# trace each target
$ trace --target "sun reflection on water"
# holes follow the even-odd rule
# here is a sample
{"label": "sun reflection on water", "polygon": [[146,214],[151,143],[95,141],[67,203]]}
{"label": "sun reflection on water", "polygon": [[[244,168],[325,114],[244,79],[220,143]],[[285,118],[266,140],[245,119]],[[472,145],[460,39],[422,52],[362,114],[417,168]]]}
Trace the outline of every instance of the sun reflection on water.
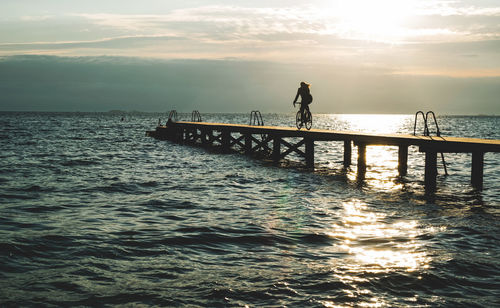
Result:
{"label": "sun reflection on water", "polygon": [[[363,300],[355,304],[360,307],[385,307],[389,305],[385,299],[371,292],[365,285],[370,285],[375,277],[383,277],[392,272],[415,273],[418,277],[421,272],[429,268],[432,259],[426,252],[423,241],[418,237],[425,233],[434,233],[440,231],[430,228],[421,228],[416,220],[398,219],[394,221],[386,214],[372,209],[360,200],[354,198],[342,203],[342,208],[338,221],[329,226],[327,235],[335,239],[337,244],[330,248],[337,256],[330,259],[330,266],[335,269],[333,277],[349,287],[342,290],[346,296]],[[332,301],[322,301],[324,307],[346,307]],[[344,255],[342,259],[337,258],[339,254]]]}
{"label": "sun reflection on water", "polygon": [[422,248],[423,244],[415,238],[424,231],[418,230],[416,221],[402,221],[391,223],[385,222],[386,214],[370,211],[367,206],[357,200],[351,200],[343,203],[344,210],[342,219],[339,223],[332,225],[328,235],[340,240],[339,248],[350,255],[350,268],[361,273],[366,272],[377,273],[398,270],[404,270],[409,272],[428,267],[431,260]]}
{"label": "sun reflection on water", "polygon": [[[366,148],[366,160],[367,168],[365,176],[363,179],[365,184],[373,188],[385,191],[401,190],[403,183],[393,180],[399,178],[398,167],[398,146],[391,146],[369,145]],[[343,128],[352,131],[362,133],[385,134],[409,134],[413,127],[413,115],[387,115],[347,114],[345,115],[336,115],[337,120],[345,124]],[[352,181],[357,180],[358,173],[354,170],[346,175]],[[353,162],[356,163],[357,152],[357,148],[353,147],[353,153],[354,157]]]}
{"label": "sun reflection on water", "polygon": [[[363,180],[366,185],[377,190],[389,192],[390,191],[399,191],[403,186],[401,182],[395,179],[399,179],[398,166],[398,153],[397,147],[381,146],[367,146],[366,151],[366,158],[367,168],[365,176]],[[346,175],[352,181],[356,181],[358,174],[356,168]],[[355,147],[353,151],[357,151]]]}
{"label": "sun reflection on water", "polygon": [[413,115],[378,114],[344,114],[340,115],[336,115],[338,121],[348,124],[347,130],[370,133],[377,133],[381,134],[386,133],[409,133],[413,127]]}

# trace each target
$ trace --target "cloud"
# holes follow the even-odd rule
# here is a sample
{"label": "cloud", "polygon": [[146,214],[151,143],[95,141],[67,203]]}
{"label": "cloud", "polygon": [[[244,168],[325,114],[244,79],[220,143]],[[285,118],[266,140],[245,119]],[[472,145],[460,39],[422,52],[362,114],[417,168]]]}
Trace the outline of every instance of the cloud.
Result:
{"label": "cloud", "polygon": [[[358,0],[353,4],[348,6],[343,2],[334,2],[328,7],[306,6],[282,8],[255,8],[232,6],[207,6],[174,10],[167,14],[134,15],[128,14],[80,14],[75,16],[86,19],[96,25],[142,34],[144,33],[182,36],[215,42],[257,40],[261,37],[279,34],[302,34],[332,36],[344,39],[384,41],[390,43],[396,43],[427,41],[431,38],[435,41],[461,41],[475,39],[492,39],[492,37],[500,37],[500,26],[497,21],[500,14],[500,7],[485,8],[477,7],[455,7],[449,1],[441,2],[415,2],[412,6],[396,5],[399,1],[366,2]],[[372,4],[366,9],[368,3]]]}
{"label": "cloud", "polygon": [[[247,7],[238,2],[232,5],[213,5],[165,10],[161,14],[75,13],[61,15],[33,16],[24,16],[21,24],[6,22],[0,28],[0,55],[31,54],[53,54],[63,56],[97,56],[101,55],[151,57],[167,59],[217,59],[236,58],[244,60],[269,61],[284,63],[330,63],[360,67],[373,67],[400,72],[438,73],[449,76],[451,66],[456,71],[477,76],[489,66],[488,75],[500,74],[498,54],[495,42],[500,40],[499,7],[471,6],[455,1],[408,1],[382,0],[377,2],[360,0],[344,1],[313,1],[306,5]],[[449,48],[447,44],[456,44],[457,49]],[[477,57],[463,57],[462,54],[473,54]]]}
{"label": "cloud", "polygon": [[285,32],[286,33],[315,32],[323,26],[311,16],[312,12],[305,12],[297,8],[282,9],[272,8],[250,8],[230,6],[206,6],[197,8],[177,9],[168,14],[131,15],[121,14],[81,14],[75,15],[89,20],[98,25],[132,31],[146,31],[154,33],[174,32],[209,37],[230,38],[250,36],[258,34],[264,34]]}
{"label": "cloud", "polygon": [[0,50],[15,50],[46,49],[63,49],[86,48],[125,48],[136,47],[142,45],[149,45],[151,41],[158,42],[162,41],[183,40],[183,38],[174,37],[157,35],[141,36],[128,36],[118,37],[89,41],[77,41],[55,42],[42,42],[20,43],[8,43],[0,44]]}
{"label": "cloud", "polygon": [[21,18],[19,18],[23,21],[30,22],[37,21],[35,22],[42,21],[46,21],[52,19],[56,18],[55,17],[54,15],[38,15],[34,16],[21,16]]}
{"label": "cloud", "polygon": [[443,1],[421,1],[416,8],[417,9],[416,13],[419,15],[425,15],[456,16],[500,16],[500,7],[480,7],[472,5],[464,5],[464,3],[459,1],[452,1],[447,0]]}

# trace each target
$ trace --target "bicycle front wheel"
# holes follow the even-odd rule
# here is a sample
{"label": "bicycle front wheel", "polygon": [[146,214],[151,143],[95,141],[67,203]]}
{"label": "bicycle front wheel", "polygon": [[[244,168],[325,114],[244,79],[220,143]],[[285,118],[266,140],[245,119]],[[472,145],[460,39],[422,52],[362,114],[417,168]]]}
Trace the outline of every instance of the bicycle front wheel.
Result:
{"label": "bicycle front wheel", "polygon": [[296,125],[299,130],[301,129],[302,125],[301,113],[300,110],[296,113]]}

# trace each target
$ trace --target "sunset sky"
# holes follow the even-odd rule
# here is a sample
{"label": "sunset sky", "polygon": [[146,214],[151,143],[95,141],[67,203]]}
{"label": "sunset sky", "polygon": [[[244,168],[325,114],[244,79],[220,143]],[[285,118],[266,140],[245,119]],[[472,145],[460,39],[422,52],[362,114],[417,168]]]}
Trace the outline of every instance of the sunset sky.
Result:
{"label": "sunset sky", "polygon": [[397,0],[301,1],[287,0],[249,1],[161,1],[157,0],[125,1],[1,0],[0,5],[0,86],[0,110],[103,111],[116,108],[126,110],[163,111],[167,109],[242,112],[258,108],[265,112],[288,112],[298,84],[302,79],[311,83],[316,112],[341,113],[413,113],[420,109],[456,114],[500,114],[500,2],[496,0],[454,1]]}

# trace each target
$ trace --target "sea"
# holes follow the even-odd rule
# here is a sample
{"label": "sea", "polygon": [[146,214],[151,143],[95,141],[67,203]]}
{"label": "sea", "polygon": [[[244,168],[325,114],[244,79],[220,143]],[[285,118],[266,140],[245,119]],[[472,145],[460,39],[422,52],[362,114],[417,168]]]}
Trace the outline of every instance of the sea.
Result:
{"label": "sea", "polygon": [[[408,175],[401,177],[397,173],[398,148],[386,146],[367,146],[367,174],[363,180],[356,177],[356,146],[353,150],[352,167],[343,169],[343,142],[315,142],[315,170],[304,169],[301,157],[289,156],[279,164],[237,153],[223,154],[215,150],[153,139],[144,134],[168,118],[166,113],[72,113],[0,112],[0,307],[402,307],[500,307],[500,153],[486,153],[484,160],[484,190],[478,190],[470,185],[471,154],[443,154],[448,174],[444,173],[442,158],[438,156],[437,190],[426,194],[424,187],[424,153],[410,146],[408,160]],[[313,128],[384,133],[423,134],[423,124],[412,115],[361,115],[313,114]],[[500,139],[500,116],[450,116],[438,115],[437,120],[442,136]],[[250,114],[202,114],[202,121],[249,124]],[[262,114],[265,125],[295,127],[295,114]],[[181,114],[178,120],[191,120],[191,113]],[[433,135],[437,130],[433,120],[429,126]]]}

